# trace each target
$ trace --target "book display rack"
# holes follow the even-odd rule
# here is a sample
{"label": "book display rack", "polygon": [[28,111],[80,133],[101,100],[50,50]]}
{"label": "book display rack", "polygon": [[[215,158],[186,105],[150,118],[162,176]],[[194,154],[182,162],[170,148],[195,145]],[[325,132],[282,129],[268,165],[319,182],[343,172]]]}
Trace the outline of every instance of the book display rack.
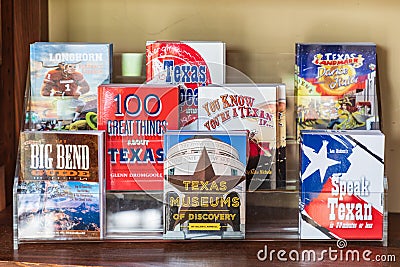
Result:
{"label": "book display rack", "polygon": [[[102,44],[103,52],[93,52],[95,44],[78,44],[88,48],[87,52],[63,51],[74,43],[42,43],[33,45],[31,52],[31,82],[26,91],[26,116],[19,146],[19,156],[14,183],[14,246],[28,242],[114,241],[223,239],[260,240],[354,240],[377,241],[387,244],[386,178],[384,174],[384,137],[379,128],[379,101],[376,84],[376,52],[374,44],[296,44],[296,53],[284,60],[293,61],[293,72],[286,76],[295,81],[293,90],[285,85],[285,80],[270,83],[256,84],[243,73],[225,64],[226,43],[220,42],[165,42],[149,41],[146,45],[145,65],[146,79],[143,83],[116,83],[113,79],[112,44]],[[34,53],[39,44],[47,54],[41,57]],[[53,52],[44,48],[51,44]]]}

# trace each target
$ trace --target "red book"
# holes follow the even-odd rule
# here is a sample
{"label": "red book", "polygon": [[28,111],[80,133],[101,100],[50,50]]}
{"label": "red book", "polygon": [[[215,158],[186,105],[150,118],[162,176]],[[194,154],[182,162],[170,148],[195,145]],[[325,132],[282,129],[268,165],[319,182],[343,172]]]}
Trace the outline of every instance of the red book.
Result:
{"label": "red book", "polygon": [[179,87],[174,85],[144,85],[111,84],[107,85],[100,85],[98,89],[98,130],[106,130],[106,190],[123,190],[128,191],[137,190],[142,191],[163,190],[163,162],[164,158],[163,143],[163,135],[166,130],[177,130],[179,117]]}

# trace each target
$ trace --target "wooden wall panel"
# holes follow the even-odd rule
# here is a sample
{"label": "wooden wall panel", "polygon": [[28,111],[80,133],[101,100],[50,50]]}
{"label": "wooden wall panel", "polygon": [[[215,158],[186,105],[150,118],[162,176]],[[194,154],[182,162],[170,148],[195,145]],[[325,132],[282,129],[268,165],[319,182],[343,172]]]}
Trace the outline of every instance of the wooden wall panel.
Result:
{"label": "wooden wall panel", "polygon": [[2,60],[1,76],[0,99],[0,166],[5,166],[6,188],[6,197],[8,205],[12,200],[12,190],[18,144],[18,137],[23,116],[23,105],[25,88],[29,59],[29,44],[36,41],[48,41],[48,5],[47,0],[1,0]]}
{"label": "wooden wall panel", "polygon": [[5,182],[6,188],[6,198],[9,203],[10,195],[9,187],[12,185],[10,181],[11,180],[13,159],[15,158],[14,144],[15,140],[15,124],[13,116],[14,105],[13,104],[13,94],[14,72],[13,53],[14,55],[13,38],[13,2],[10,0],[1,0],[1,7],[2,31],[2,60],[1,77],[0,100],[0,166],[4,166],[5,170],[5,177],[7,177]]}

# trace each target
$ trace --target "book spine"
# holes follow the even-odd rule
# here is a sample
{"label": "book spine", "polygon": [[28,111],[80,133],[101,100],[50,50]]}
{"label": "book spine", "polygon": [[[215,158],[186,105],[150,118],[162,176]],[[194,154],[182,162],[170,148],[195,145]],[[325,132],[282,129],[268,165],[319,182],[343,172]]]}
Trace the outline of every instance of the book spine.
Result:
{"label": "book spine", "polygon": [[277,147],[277,172],[276,170],[277,176],[277,183],[276,185],[277,189],[284,189],[286,186],[286,94],[285,85],[278,85],[277,96]]}
{"label": "book spine", "polygon": [[299,83],[299,79],[300,69],[301,63],[299,62],[300,60],[300,48],[301,44],[296,44],[295,49],[295,60],[294,79],[294,92],[295,100],[294,98],[295,106],[295,122],[296,120],[295,127],[295,132],[296,139],[298,142],[300,138],[299,119],[300,121],[299,115],[300,117],[299,110],[299,98],[298,100],[299,94],[299,87],[298,89]]}

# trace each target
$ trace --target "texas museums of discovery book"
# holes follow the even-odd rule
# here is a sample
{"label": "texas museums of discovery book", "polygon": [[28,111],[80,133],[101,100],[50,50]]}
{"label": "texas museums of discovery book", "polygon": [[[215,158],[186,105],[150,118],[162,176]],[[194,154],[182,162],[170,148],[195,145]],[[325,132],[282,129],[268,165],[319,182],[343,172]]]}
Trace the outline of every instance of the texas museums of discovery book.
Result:
{"label": "texas museums of discovery book", "polygon": [[247,149],[248,137],[246,131],[227,132],[167,131],[164,141],[166,154],[166,159],[164,165],[164,239],[227,239],[231,238],[238,239],[243,239],[245,235],[245,212],[246,208],[245,169],[247,157]]}

